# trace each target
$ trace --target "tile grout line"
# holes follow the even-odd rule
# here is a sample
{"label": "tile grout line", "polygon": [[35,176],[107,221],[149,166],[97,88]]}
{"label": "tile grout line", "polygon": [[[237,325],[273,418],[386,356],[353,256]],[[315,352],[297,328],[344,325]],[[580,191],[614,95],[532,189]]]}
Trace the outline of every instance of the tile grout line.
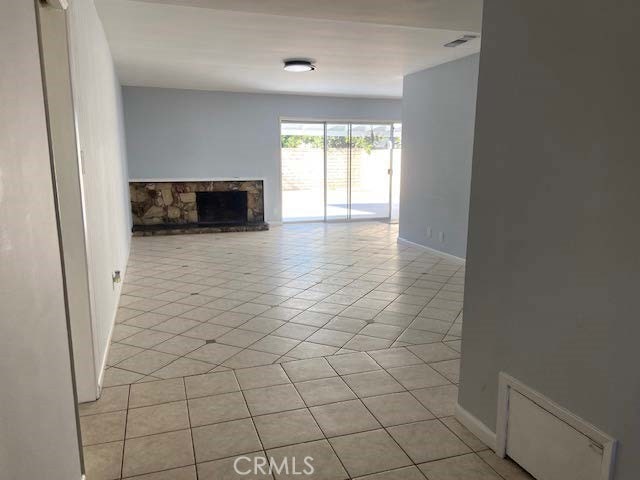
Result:
{"label": "tile grout line", "polygon": [[[388,430],[388,428],[405,425],[410,425],[414,423],[421,423],[422,421],[407,422],[403,424],[386,427],[378,420],[381,426],[381,427],[394,442],[407,457],[423,476],[426,476],[419,467],[419,465],[456,457],[472,454],[484,461],[476,452],[452,431],[448,427],[440,418],[435,415],[414,396],[410,390],[406,389],[405,385],[400,384],[405,390],[408,393],[418,401],[434,418],[430,420],[424,420],[427,421],[432,421],[437,420],[443,427],[449,431],[465,445],[470,451],[470,452],[462,454],[449,456],[425,462],[417,463],[413,460],[406,450],[402,447],[392,434]],[[352,391],[371,415],[377,420],[377,418],[358,394],[351,389],[351,388],[346,381],[345,383]],[[367,352],[363,352],[377,364],[381,369],[383,371],[395,378],[371,356]],[[384,473],[382,472],[374,472],[365,475],[370,475]],[[396,469],[385,470],[387,471],[392,471],[408,467],[400,467]],[[393,393],[377,395],[378,396],[389,395]],[[366,433],[367,431],[362,432],[355,432],[358,433]],[[369,430],[368,431],[375,431],[379,429]],[[354,435],[352,434],[348,434],[343,436]],[[373,398],[374,396],[364,398]],[[331,437],[333,438],[338,438],[339,437]],[[367,373],[366,371],[361,373]]]}
{"label": "tile grout line", "polygon": [[[110,365],[110,368],[120,368],[121,370],[125,370],[129,371],[133,373],[141,374],[146,376],[151,375],[156,372],[171,364],[180,359],[185,358],[192,360],[198,360],[187,356],[194,351],[200,348],[204,345],[182,355],[172,360],[168,363],[149,373],[143,373],[137,372],[133,370],[128,370],[124,368],[117,366],[121,363],[128,359],[140,354],[144,353],[144,351],[152,350],[153,352],[166,353],[168,352],[163,352],[158,350],[154,350],[155,345],[147,348],[141,347],[135,347],[138,348],[144,348],[143,352],[138,352],[128,357],[121,360],[114,365]],[[245,350],[250,350],[259,352],[264,353],[272,353],[270,352],[263,352],[259,350],[254,350],[249,348],[267,336],[272,335],[274,331],[278,329],[279,327],[274,330],[273,332],[267,333],[260,339],[246,347],[242,348],[243,347],[237,347],[233,345],[229,345],[237,348],[241,348],[241,351],[233,355],[226,360],[225,361],[229,360],[235,356],[241,353]],[[184,336],[188,338],[192,338],[198,340],[202,340],[195,337],[189,337],[185,335],[181,334],[173,334],[173,336],[159,343],[163,343],[179,336]],[[314,334],[312,334],[304,340],[300,341],[300,343],[306,342],[309,343],[313,343],[317,345],[328,346],[341,349],[345,347],[337,347],[329,345],[313,342],[307,342],[308,338]],[[359,330],[359,332],[355,334],[353,338],[358,335],[370,337],[370,338],[381,339],[380,337],[375,337],[366,335],[362,335],[360,332],[369,324],[367,324]],[[238,327],[232,328],[228,333],[234,330],[243,330],[240,328],[243,324]],[[395,348],[394,345],[397,341],[397,338],[396,341],[391,341],[393,342],[390,346],[385,348]],[[284,356],[292,350],[296,348],[297,344],[289,350],[281,356]],[[210,324],[209,320],[204,322],[201,322],[201,324]],[[448,335],[444,334],[446,335],[438,342],[443,343],[444,338]],[[319,326],[317,331],[323,328]],[[439,334],[441,333],[435,332],[429,332],[432,333]],[[220,364],[213,367],[214,368],[222,365]],[[151,328],[145,330],[151,330],[156,331]],[[272,363],[275,363],[279,360],[277,359]],[[340,330],[335,330],[329,329],[336,332]],[[286,322],[283,326],[287,324],[290,322]],[[265,333],[263,332],[254,332],[257,333]],[[449,330],[453,327],[453,323],[452,325]],[[317,357],[309,357],[312,358],[319,358]],[[171,317],[174,318],[180,318],[178,317]],[[419,317],[415,317],[414,319],[414,320]],[[284,338],[290,338],[288,337],[281,337]],[[433,343],[439,343],[437,342],[430,342]],[[314,325],[313,328],[317,328]],[[349,341],[345,342],[349,344]],[[227,345],[229,344],[221,344],[223,345]],[[143,333],[141,332],[135,332],[138,333]],[[428,332],[428,330],[423,330]],[[127,343],[123,345],[128,345]],[[134,344],[130,346],[135,346]],[[203,363],[208,363],[207,361]],[[252,319],[254,318],[256,317],[252,317]],[[336,316],[332,317],[335,318]],[[338,352],[335,353],[338,354]],[[433,319],[436,320],[438,319]],[[305,325],[308,326],[310,325]],[[229,328],[231,327],[226,327]],[[296,340],[298,339],[293,339]],[[278,354],[273,354],[276,355]]]}
{"label": "tile grout line", "polygon": [[[463,454],[446,457],[437,460],[433,460],[430,462],[439,461],[448,458],[452,458],[465,455],[473,454],[479,458],[484,461],[478,454],[478,452],[476,451],[469,445],[454,431],[446,424],[440,419],[445,418],[455,418],[455,416],[440,417],[435,414],[424,405],[412,392],[417,389],[411,390],[407,389],[402,385],[405,389],[406,392],[410,395],[431,414],[434,418],[431,420],[426,420],[429,421],[436,420],[445,428],[452,434],[462,442],[471,452]],[[375,362],[380,366],[380,368],[389,373],[386,368],[379,364],[379,362],[367,352],[367,355]],[[458,385],[452,382],[447,378],[443,376],[451,384],[457,387]],[[415,355],[413,352],[406,347],[400,347],[404,348],[411,353]],[[412,423],[420,423],[418,422],[409,422],[401,425],[408,425]],[[425,388],[437,388],[440,386],[435,386],[433,387],[422,387]],[[426,365],[431,365],[428,363],[420,358],[424,363]],[[363,403],[368,410],[367,404],[363,402]],[[395,438],[389,433],[390,436],[395,440]],[[419,465],[414,462],[415,467]],[[374,416],[373,412],[369,412]],[[392,425],[395,427],[400,425]],[[388,428],[383,426],[385,430]],[[391,367],[394,368],[401,368],[399,367]],[[421,462],[424,463],[431,463],[429,462]],[[422,472],[418,466],[418,469]],[[372,397],[366,397],[369,398],[374,398]],[[402,448],[399,444],[397,445]],[[437,363],[436,361],[432,363]],[[445,384],[441,386],[446,386]],[[488,446],[487,449],[490,450]],[[394,376],[390,374],[392,377]]]}
{"label": "tile grout line", "polygon": [[[342,460],[336,452],[334,447],[329,440],[324,431],[320,426],[317,420],[311,411],[309,406],[304,398],[300,393],[294,382],[292,381],[290,376],[287,372],[285,368],[281,366],[281,367],[297,394],[304,404],[307,411],[313,420],[316,426],[319,430],[323,436],[324,441],[328,444],[334,454],[340,463],[344,471],[350,479],[351,476],[347,469]],[[331,364],[327,361],[326,363],[339,378],[339,374],[335,370]]]}
{"label": "tile grout line", "polygon": [[[384,431],[387,435],[397,446],[404,454],[408,458],[412,465],[417,467],[421,474],[422,472],[417,465],[408,453],[382,423],[378,421]],[[347,382],[343,380],[347,387],[351,389],[354,394],[360,401],[365,408],[373,417],[377,419],[377,418],[361,398],[351,387]],[[380,365],[378,363],[376,360],[365,352],[365,355],[369,358],[385,372],[393,378],[401,387],[407,389],[399,382]],[[380,472],[374,472],[366,475],[378,473]],[[416,423],[415,421],[410,423]]]}
{"label": "tile grout line", "polygon": [[127,396],[127,407],[125,415],[125,425],[123,438],[122,451],[122,458],[120,468],[120,476],[121,478],[124,474],[125,449],[126,445],[127,437],[126,438],[128,420],[129,408],[130,401],[131,395],[131,385],[129,385]]}
{"label": "tile grout line", "polygon": [[193,436],[193,429],[191,421],[191,411],[189,403],[189,400],[187,392],[186,383],[184,379],[186,377],[182,377],[182,384],[185,397],[185,404],[187,411],[187,416],[189,427],[189,431],[191,442],[193,456],[194,462],[194,467],[196,480],[200,479],[199,478],[199,474],[197,466],[197,459],[195,449],[195,442]]}
{"label": "tile grout line", "polygon": [[[359,353],[380,352],[397,348],[404,348],[440,344],[444,342],[438,341],[437,342],[414,344],[406,346],[391,347],[367,351],[355,351],[347,353],[305,358],[298,358],[284,362],[254,365],[245,367],[235,368],[226,367],[221,364],[216,365],[212,363],[213,368],[205,372],[166,378],[157,378],[156,376],[152,382],[165,380],[169,380],[177,378],[185,378],[212,373],[220,373],[212,371],[222,366],[225,370],[231,370],[235,371],[271,365],[277,365],[285,363],[323,358],[327,359],[344,355],[349,355]],[[130,370],[115,366],[115,368],[139,375],[151,376],[156,372],[165,367],[162,367],[151,374],[144,374]],[[141,383],[151,383],[149,382],[141,382],[142,378],[136,382],[130,384],[126,384],[111,385],[104,388],[110,388],[127,385],[133,385]],[[433,363],[438,363],[449,360],[441,360],[433,362],[427,362],[419,357],[424,364],[430,365]],[[457,385],[439,372],[435,371],[440,375],[444,377],[451,384]],[[444,346],[456,353],[460,354],[446,345]],[[391,368],[399,368],[404,366],[390,367]],[[407,367],[412,365],[403,365]],[[202,363],[209,363],[202,361]]]}
{"label": "tile grout line", "polygon": [[[237,377],[235,370],[232,370],[235,381],[241,394],[243,398],[244,404],[252,424],[254,431],[262,449],[262,453],[267,457],[266,450],[264,446],[264,443],[262,439],[259,431],[255,423],[254,418],[250,409],[243,390],[239,380]],[[275,480],[273,473],[271,473],[271,477]],[[250,453],[255,453],[254,451]],[[232,458],[231,456],[227,458]]]}

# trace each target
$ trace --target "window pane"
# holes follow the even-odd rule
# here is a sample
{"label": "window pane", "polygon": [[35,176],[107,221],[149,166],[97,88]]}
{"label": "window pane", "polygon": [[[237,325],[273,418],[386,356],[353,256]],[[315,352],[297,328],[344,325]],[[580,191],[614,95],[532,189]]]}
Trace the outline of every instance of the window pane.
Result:
{"label": "window pane", "polygon": [[390,185],[389,170],[390,166],[391,130],[390,124],[383,125],[371,124],[352,124],[351,177],[351,218],[389,218],[389,191]]}
{"label": "window pane", "polygon": [[327,219],[335,220],[348,218],[348,176],[349,154],[349,124],[327,124]]}
{"label": "window pane", "polygon": [[297,221],[324,220],[324,123],[296,123],[282,122],[281,127],[282,188],[283,212],[283,221]]}

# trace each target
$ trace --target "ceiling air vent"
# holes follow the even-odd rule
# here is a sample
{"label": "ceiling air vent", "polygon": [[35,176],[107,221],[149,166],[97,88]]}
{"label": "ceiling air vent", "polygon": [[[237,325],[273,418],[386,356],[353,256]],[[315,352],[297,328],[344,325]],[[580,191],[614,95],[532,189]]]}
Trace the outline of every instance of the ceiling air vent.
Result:
{"label": "ceiling air vent", "polygon": [[447,47],[456,47],[476,38],[477,38],[477,35],[464,35],[464,36],[448,43],[443,46]]}

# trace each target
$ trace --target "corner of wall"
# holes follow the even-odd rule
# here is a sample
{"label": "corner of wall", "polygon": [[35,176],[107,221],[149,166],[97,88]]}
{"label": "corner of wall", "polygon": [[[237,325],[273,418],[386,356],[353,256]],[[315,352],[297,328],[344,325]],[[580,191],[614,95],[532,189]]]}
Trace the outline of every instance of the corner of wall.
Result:
{"label": "corner of wall", "polygon": [[414,248],[418,248],[430,253],[432,253],[454,261],[459,262],[464,262],[467,260],[463,257],[459,257],[440,250],[435,249],[412,241],[406,239],[398,236],[397,243],[403,245]]}
{"label": "corner of wall", "polygon": [[400,236],[405,240],[455,256],[466,256],[472,157],[475,129],[475,117],[479,64],[478,53],[463,58],[408,75],[404,77],[402,106],[403,118]]}
{"label": "corner of wall", "polygon": [[455,418],[473,434],[492,450],[496,451],[497,440],[496,439],[496,433],[494,432],[480,420],[464,408],[457,402],[455,409]]}

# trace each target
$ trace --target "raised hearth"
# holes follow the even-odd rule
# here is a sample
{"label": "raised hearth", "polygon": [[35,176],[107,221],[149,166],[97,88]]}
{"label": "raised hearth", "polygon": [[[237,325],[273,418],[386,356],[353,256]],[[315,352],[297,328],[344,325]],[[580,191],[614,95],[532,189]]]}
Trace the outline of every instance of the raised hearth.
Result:
{"label": "raised hearth", "polygon": [[203,181],[129,182],[133,223],[133,231],[135,235],[145,235],[242,231],[267,230],[269,225],[264,222],[264,186],[262,180],[213,180]]}

